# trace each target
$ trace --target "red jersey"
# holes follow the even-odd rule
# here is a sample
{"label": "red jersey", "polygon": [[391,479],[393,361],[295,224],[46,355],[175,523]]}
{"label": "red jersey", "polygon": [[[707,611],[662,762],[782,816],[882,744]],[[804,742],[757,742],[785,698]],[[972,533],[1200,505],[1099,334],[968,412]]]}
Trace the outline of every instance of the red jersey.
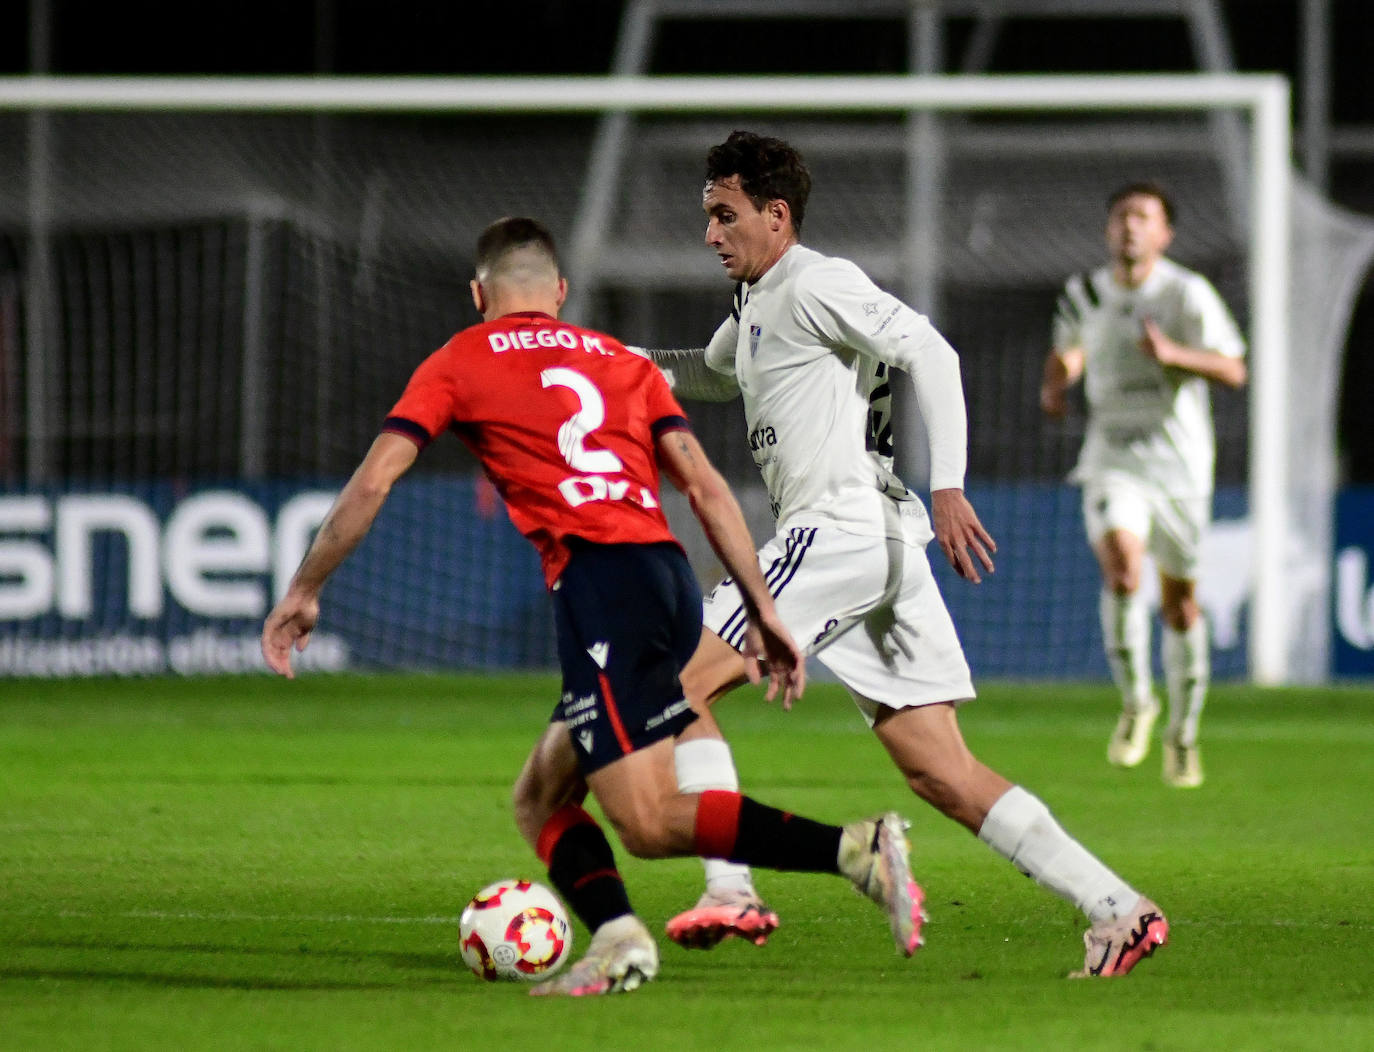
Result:
{"label": "red jersey", "polygon": [[547,584],[552,586],[569,560],[568,536],[603,544],[676,542],[658,502],[659,477],[655,439],[666,431],[691,427],[657,367],[610,336],[559,321],[541,312],[511,314],[461,331],[417,368],[383,428],[411,438],[423,448],[449,426],[473,449],[505,502],[512,523],[538,548]]}

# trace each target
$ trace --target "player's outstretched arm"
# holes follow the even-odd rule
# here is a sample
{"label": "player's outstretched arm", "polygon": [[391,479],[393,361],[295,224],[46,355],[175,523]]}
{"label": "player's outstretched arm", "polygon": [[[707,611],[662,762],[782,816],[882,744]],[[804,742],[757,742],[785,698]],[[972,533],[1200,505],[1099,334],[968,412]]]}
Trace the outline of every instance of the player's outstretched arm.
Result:
{"label": "player's outstretched arm", "polygon": [[700,401],[715,402],[729,401],[739,396],[740,391],[735,377],[715,370],[708,364],[706,348],[676,349],[652,349],[629,347],[631,351],[646,357],[657,365],[677,397]]}
{"label": "player's outstretched arm", "polygon": [[1153,320],[1146,318],[1142,325],[1142,335],[1138,346],[1146,356],[1165,366],[1184,370],[1235,389],[1243,387],[1249,378],[1245,361],[1241,358],[1219,353],[1213,350],[1188,347],[1168,337]]}
{"label": "player's outstretched arm", "polygon": [[326,581],[368,532],[396,480],[414,463],[419,449],[411,439],[387,432],[379,436],[331,507],[312,544],[284,594],[265,620],[260,643],[269,668],[292,679],[291,650],[303,651],[318,620],[320,607],[319,597]]}
{"label": "player's outstretched arm", "polygon": [[755,549],[741,510],[725,480],[710,463],[696,438],[690,432],[680,430],[663,433],[656,442],[660,468],[673,484],[686,495],[708,539],[729,575],[738,583],[750,622],[743,651],[747,674],[752,682],[759,682],[758,662],[762,660],[769,672],[768,700],[772,700],[781,689],[784,710],[802,696],[805,683],[805,662],[803,654],[780,619],[758,565]]}
{"label": "player's outstretched arm", "polygon": [[978,584],[981,580],[974,556],[988,574],[995,571],[991,555],[997,551],[995,542],[982,525],[974,510],[961,489],[949,488],[932,491],[932,521],[937,540],[954,570],[962,577]]}

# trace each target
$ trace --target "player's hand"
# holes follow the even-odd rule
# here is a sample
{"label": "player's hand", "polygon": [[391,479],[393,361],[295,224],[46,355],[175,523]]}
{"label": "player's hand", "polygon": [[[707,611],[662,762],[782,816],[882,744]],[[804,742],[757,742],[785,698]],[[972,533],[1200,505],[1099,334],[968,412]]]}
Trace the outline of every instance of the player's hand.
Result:
{"label": "player's hand", "polygon": [[768,669],[769,682],[765,700],[772,701],[782,689],[782,706],[785,711],[791,709],[793,702],[801,698],[805,687],[805,657],[774,610],[750,619],[743,647],[746,673],[751,683],[761,682],[760,664]]}
{"label": "player's hand", "polygon": [[995,542],[984,528],[962,490],[951,488],[932,492],[932,518],[936,538],[951,566],[959,576],[974,583],[982,582],[973,556],[988,574],[995,571],[991,556],[997,549]]}
{"label": "player's hand", "polygon": [[1149,358],[1164,366],[1174,365],[1177,360],[1180,345],[1166,335],[1151,318],[1144,318],[1142,325],[1142,337],[1138,344],[1141,351]]}
{"label": "player's hand", "polygon": [[307,647],[311,633],[318,622],[320,605],[317,597],[288,593],[269,614],[264,624],[261,639],[261,648],[267,664],[271,670],[289,679],[295,677],[291,665],[291,649],[301,652]]}
{"label": "player's hand", "polygon": [[1059,384],[1046,383],[1041,386],[1039,399],[1042,412],[1053,418],[1059,418],[1065,416],[1067,409],[1067,390],[1065,385]]}
{"label": "player's hand", "polygon": [[1045,414],[1053,418],[1061,418],[1066,414],[1068,407],[1067,393],[1069,388],[1081,374],[1083,361],[1082,351],[1078,348],[1056,349],[1047,356],[1044,365],[1039,395],[1040,407]]}

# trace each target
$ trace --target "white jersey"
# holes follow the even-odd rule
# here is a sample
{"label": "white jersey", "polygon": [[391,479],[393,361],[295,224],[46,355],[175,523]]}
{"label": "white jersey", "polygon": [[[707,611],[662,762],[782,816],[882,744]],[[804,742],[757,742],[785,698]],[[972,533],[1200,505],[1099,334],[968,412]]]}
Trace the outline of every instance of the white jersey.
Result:
{"label": "white jersey", "polygon": [[1170,338],[1186,346],[1240,358],[1246,347],[1235,323],[1214,287],[1201,275],[1161,257],[1138,289],[1117,285],[1108,266],[1070,277],[1060,297],[1053,325],[1053,347],[1062,350],[1080,348],[1084,353],[1084,380],[1089,416],[1085,439],[1072,479],[1081,482],[1120,472],[1151,480],[1179,497],[1211,495],[1216,448],[1207,379],[1192,373],[1162,366],[1139,349],[1145,319],[1151,319]]}
{"label": "white jersey", "polygon": [[956,353],[927,319],[875,285],[854,263],[794,244],[757,282],[737,288],[735,310],[714,335],[706,351],[706,364],[718,373],[733,374],[743,396],[751,451],[767,488],[779,528],[828,525],[869,536],[901,536],[892,499],[908,501],[907,514],[923,514],[920,505],[893,474],[889,366],[897,366],[911,373],[931,443],[931,489],[962,488],[966,461],[966,421]]}

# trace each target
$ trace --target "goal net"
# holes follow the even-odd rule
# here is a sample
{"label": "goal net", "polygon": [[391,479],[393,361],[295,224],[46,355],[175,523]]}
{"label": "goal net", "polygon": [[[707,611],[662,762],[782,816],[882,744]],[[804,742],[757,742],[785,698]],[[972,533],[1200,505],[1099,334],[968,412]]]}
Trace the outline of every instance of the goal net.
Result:
{"label": "goal net", "polygon": [[[1102,262],[1105,196],[1119,184],[1148,177],[1167,184],[1181,208],[1173,257],[1211,277],[1251,338],[1250,392],[1217,392],[1218,495],[1202,590],[1214,627],[1216,673],[1275,681],[1324,677],[1334,391],[1350,304],[1370,251],[1369,231],[1289,181],[1286,87],[1262,77],[1036,78],[472,81],[0,81],[0,675],[256,668],[256,630],[338,487],[363,453],[414,366],[453,332],[478,320],[467,295],[474,238],[494,217],[524,213],[542,218],[559,238],[574,287],[572,318],[645,346],[701,346],[728,309],[730,289],[701,240],[700,188],[705,150],[738,126],[785,136],[806,154],[816,180],[805,226],[808,245],[851,258],[936,321],[961,353],[971,424],[968,492],[1000,546],[997,574],[978,589],[945,575],[941,582],[978,675],[1079,678],[1106,676],[1097,641],[1097,577],[1066,476],[1082,433],[1082,410],[1060,424],[1040,418],[1036,395],[1055,297],[1066,276]],[[515,533],[459,441],[438,442],[395,493],[371,535],[330,586],[313,662],[319,667],[551,667],[556,656],[535,553]],[[740,493],[758,540],[772,532],[737,404],[687,404],[701,439]],[[916,482],[924,471],[914,400],[899,396],[901,467]],[[704,582],[719,572],[684,507],[668,504]],[[1290,397],[1294,375],[1318,379],[1312,396]]]}

